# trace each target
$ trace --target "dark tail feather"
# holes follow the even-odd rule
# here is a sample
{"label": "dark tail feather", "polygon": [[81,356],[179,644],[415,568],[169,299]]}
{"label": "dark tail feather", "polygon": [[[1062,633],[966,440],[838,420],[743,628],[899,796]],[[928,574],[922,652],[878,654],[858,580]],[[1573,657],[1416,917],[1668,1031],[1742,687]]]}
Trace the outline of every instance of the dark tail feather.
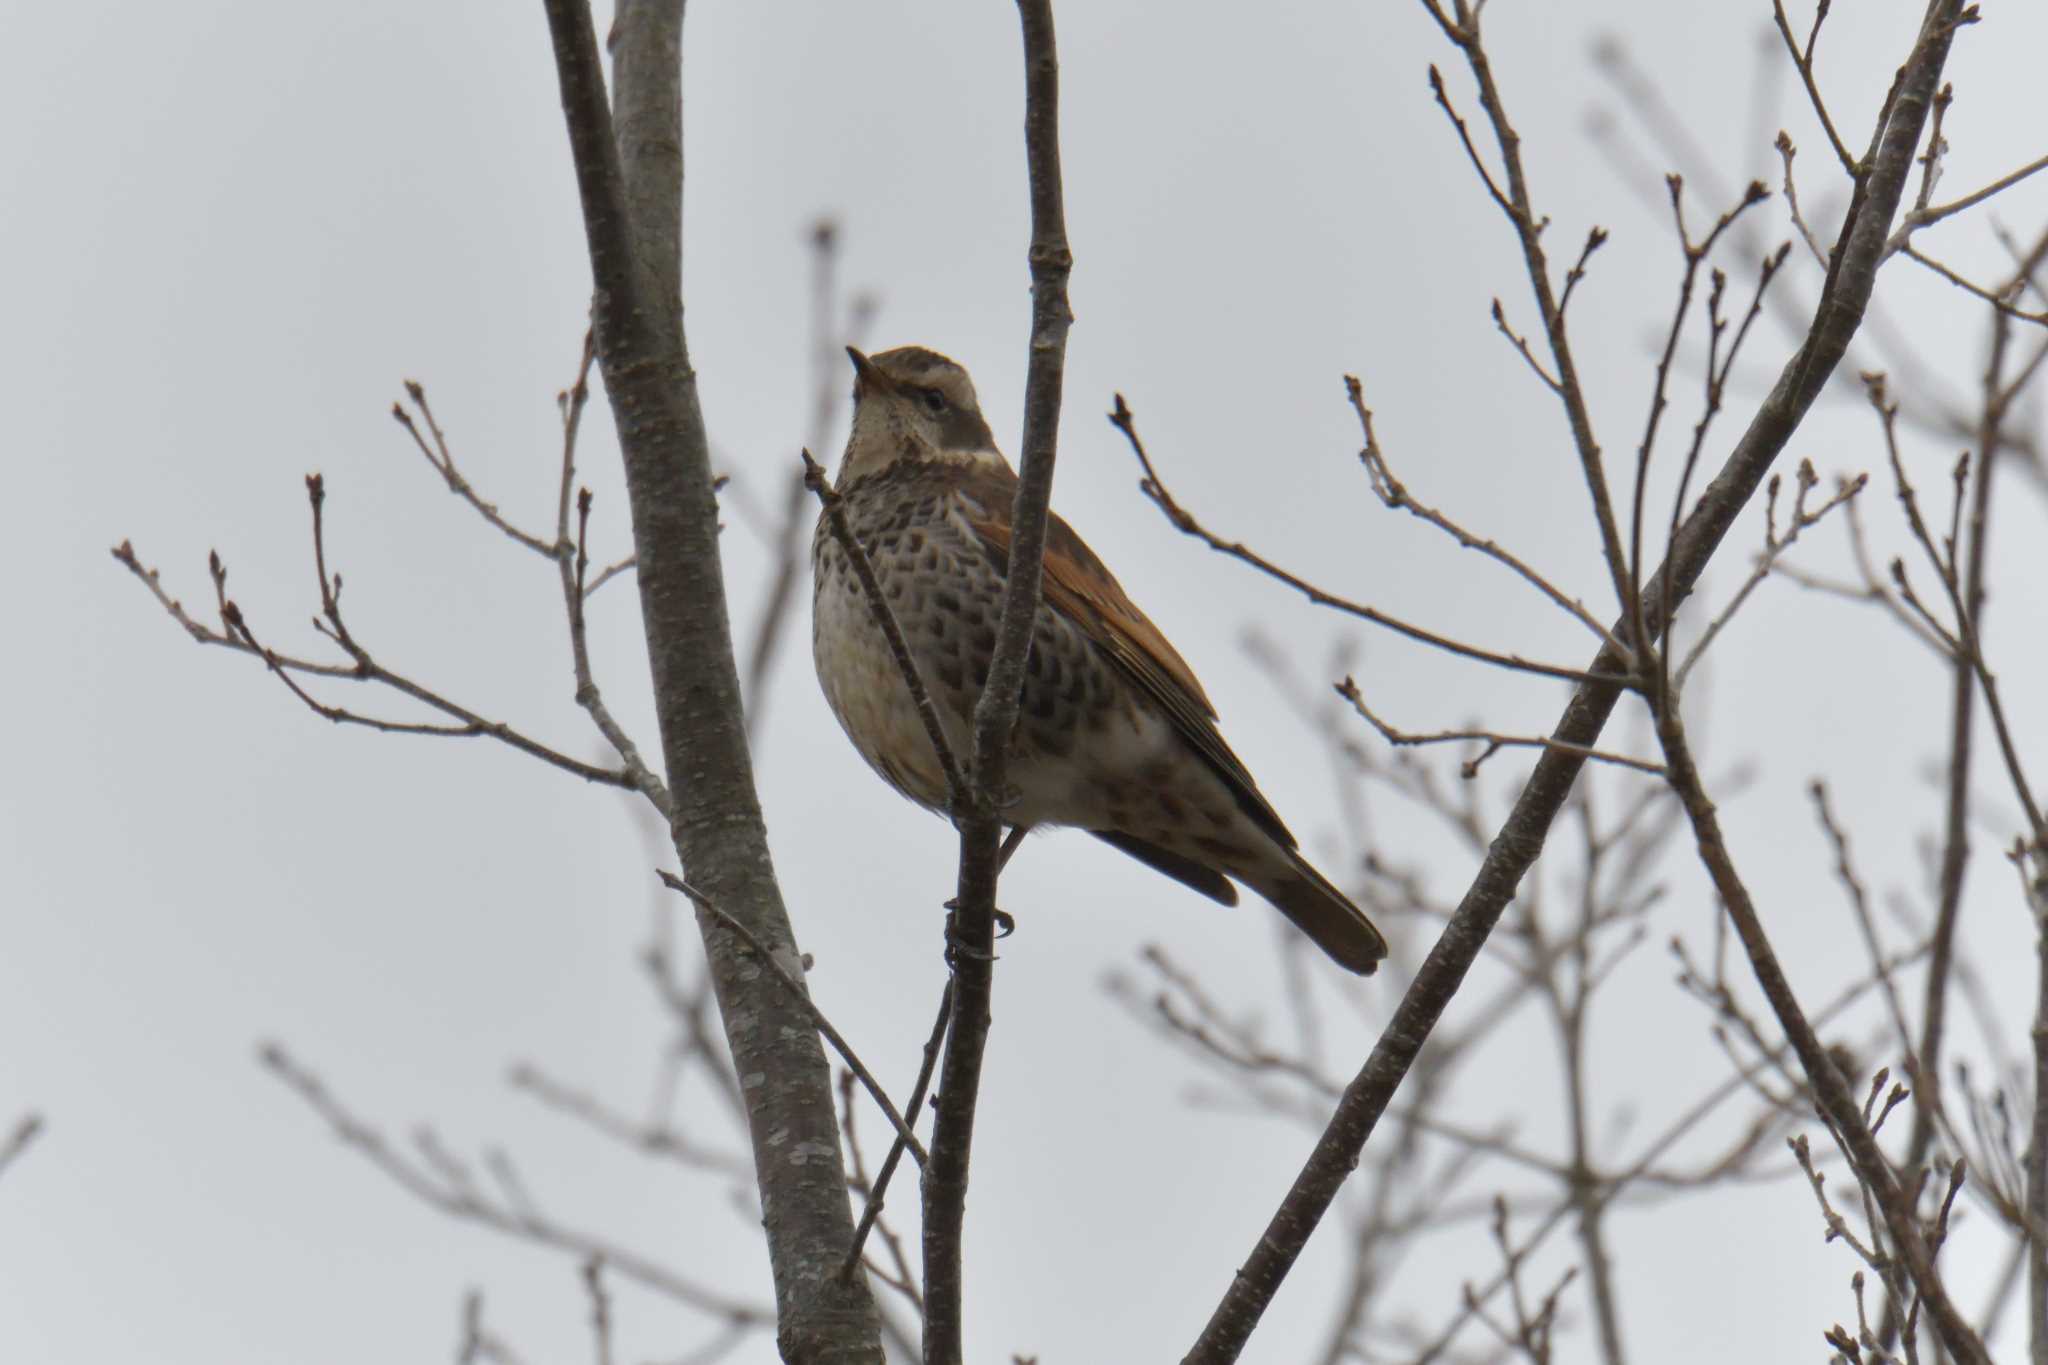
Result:
{"label": "dark tail feather", "polygon": [[1388,953],[1388,943],[1364,913],[1297,854],[1289,850],[1289,866],[1285,875],[1255,887],[1337,963],[1361,975],[1371,975]]}
{"label": "dark tail feather", "polygon": [[1235,906],[1238,900],[1237,890],[1223,873],[1193,859],[1116,830],[1090,830],[1096,837],[1171,878],[1226,906]]}

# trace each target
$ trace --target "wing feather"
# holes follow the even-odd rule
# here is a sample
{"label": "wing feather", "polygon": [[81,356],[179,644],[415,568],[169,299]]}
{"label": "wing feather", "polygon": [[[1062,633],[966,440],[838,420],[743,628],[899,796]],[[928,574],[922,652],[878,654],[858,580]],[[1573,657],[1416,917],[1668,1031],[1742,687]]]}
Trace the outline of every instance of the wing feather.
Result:
{"label": "wing feather", "polygon": [[[1042,597],[1048,606],[1074,623],[1097,648],[1164,711],[1176,730],[1223,779],[1244,812],[1289,850],[1296,842],[1216,727],[1216,711],[1187,662],[1128,597],[1105,565],[1057,514],[1050,514],[1043,562]],[[1011,470],[984,466],[970,471],[962,488],[968,497],[970,525],[1006,574],[1012,540],[1011,513],[1017,481]]]}

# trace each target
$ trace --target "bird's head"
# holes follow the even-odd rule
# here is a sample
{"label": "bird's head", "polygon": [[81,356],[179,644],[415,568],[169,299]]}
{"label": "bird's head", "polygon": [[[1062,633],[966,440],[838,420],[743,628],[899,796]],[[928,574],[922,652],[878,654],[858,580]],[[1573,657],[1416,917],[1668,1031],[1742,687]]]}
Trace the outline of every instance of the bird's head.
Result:
{"label": "bird's head", "polygon": [[905,346],[870,356],[852,347],[847,348],[856,373],[852,430],[839,475],[840,482],[872,474],[905,460],[946,463],[1005,463],[979,409],[973,384],[965,369],[949,358],[922,347]]}

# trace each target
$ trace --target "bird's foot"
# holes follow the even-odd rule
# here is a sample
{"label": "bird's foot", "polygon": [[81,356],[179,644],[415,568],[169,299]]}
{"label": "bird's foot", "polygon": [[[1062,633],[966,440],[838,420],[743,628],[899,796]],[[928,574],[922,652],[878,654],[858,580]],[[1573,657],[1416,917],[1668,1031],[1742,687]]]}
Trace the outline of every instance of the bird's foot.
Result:
{"label": "bird's foot", "polygon": [[[949,967],[955,965],[960,957],[993,963],[996,955],[966,942],[961,934],[958,917],[959,907],[958,898],[944,902],[947,913],[945,924],[945,957]],[[1014,933],[1016,922],[1014,917],[998,908],[993,908],[994,937],[1000,939]]]}

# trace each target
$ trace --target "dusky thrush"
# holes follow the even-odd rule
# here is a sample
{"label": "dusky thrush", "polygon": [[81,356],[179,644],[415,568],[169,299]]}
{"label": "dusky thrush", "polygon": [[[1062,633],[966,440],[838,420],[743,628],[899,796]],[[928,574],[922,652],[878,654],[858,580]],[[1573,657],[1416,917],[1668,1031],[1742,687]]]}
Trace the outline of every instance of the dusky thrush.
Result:
{"label": "dusky thrush", "polygon": [[[1235,878],[1268,899],[1333,959],[1356,973],[1371,973],[1387,952],[1386,942],[1367,917],[1301,856],[1295,840],[1218,731],[1214,709],[1189,666],[1076,533],[1055,514],[1049,521],[1039,605],[1008,762],[1005,820],[1015,827],[1076,826],[1219,903],[1236,904]],[[952,751],[964,765],[972,743],[972,715],[991,664],[1007,575],[1017,477],[996,447],[967,372],[952,360],[919,346],[868,356],[849,348],[856,374],[853,428],[836,478],[840,509],[871,565],[915,659]],[[813,540],[815,666],[828,704],[862,756],[897,792],[942,814],[949,800],[942,765],[860,582],[822,513]]]}

